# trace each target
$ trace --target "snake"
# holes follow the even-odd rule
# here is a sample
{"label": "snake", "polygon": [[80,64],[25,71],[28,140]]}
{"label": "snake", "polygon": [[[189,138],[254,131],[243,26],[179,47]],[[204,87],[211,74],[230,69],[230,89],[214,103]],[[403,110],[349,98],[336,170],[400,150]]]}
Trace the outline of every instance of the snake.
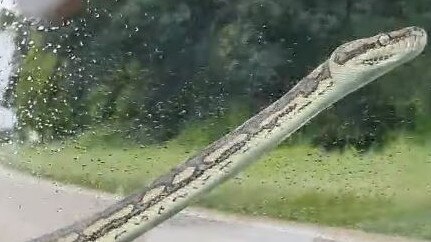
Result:
{"label": "snake", "polygon": [[279,99],[218,140],[212,143],[193,156],[133,194],[90,217],[32,240],[34,242],[49,242],[53,241],[70,242],[99,241],[131,241],[173,216],[199,197],[239,172],[275,147],[318,114],[352,92],[362,87],[395,68],[417,57],[425,48],[427,41],[427,32],[420,27],[412,26],[393,31],[383,32],[368,38],[361,38],[342,44],[333,51],[329,58],[312,71]]}

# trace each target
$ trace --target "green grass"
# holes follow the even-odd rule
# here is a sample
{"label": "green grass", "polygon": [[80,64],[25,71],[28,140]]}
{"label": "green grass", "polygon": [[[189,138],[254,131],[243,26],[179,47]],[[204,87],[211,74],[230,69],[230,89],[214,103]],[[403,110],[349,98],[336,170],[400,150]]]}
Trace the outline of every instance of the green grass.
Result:
{"label": "green grass", "polygon": [[[382,150],[360,154],[352,149],[341,152],[328,152],[305,145],[284,145],[275,150],[230,181],[219,187],[199,201],[196,205],[230,212],[260,216],[265,216],[288,220],[362,229],[368,231],[402,235],[427,239],[431,238],[431,143],[423,140],[416,142],[408,138],[399,137],[389,144]],[[106,134],[101,136],[88,133],[74,141],[70,140],[62,143],[34,146],[24,146],[17,148],[17,155],[7,163],[16,168],[58,180],[113,192],[126,194],[147,183],[197,151],[207,141],[192,142],[183,134],[172,140],[161,145],[140,146]]]}

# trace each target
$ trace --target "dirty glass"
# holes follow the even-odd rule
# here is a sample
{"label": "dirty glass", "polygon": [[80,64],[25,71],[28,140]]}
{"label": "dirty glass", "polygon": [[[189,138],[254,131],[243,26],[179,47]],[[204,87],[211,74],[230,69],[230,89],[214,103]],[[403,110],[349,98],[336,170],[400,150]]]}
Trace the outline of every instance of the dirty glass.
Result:
{"label": "dirty glass", "polygon": [[[55,230],[86,217],[146,185],[235,128],[286,93],[303,77],[326,60],[335,48],[346,42],[413,25],[431,30],[431,3],[427,0],[238,0],[232,1],[210,0],[0,0],[0,241],[24,241]],[[264,154],[260,160],[194,202],[182,213],[141,237],[138,241],[200,241],[204,237],[209,241],[340,241],[348,239],[363,241],[394,241],[431,240],[431,61],[430,51],[428,47],[420,56],[334,104],[314,118],[272,151]]]}

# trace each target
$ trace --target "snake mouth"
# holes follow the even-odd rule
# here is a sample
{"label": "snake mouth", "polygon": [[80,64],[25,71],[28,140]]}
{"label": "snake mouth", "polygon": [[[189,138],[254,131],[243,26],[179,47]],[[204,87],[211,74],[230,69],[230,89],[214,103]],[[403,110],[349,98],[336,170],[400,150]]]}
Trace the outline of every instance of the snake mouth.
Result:
{"label": "snake mouth", "polygon": [[362,64],[365,65],[372,66],[380,63],[384,61],[388,60],[395,55],[391,54],[387,54],[385,55],[378,56],[371,58],[367,58],[369,59],[362,60]]}
{"label": "snake mouth", "polygon": [[425,47],[427,40],[427,34],[423,29],[416,27],[408,27],[400,30],[378,35],[376,37],[375,47],[363,53],[362,55],[358,56],[360,64],[367,66],[375,66],[407,61],[418,55]]}
{"label": "snake mouth", "polygon": [[386,33],[382,33],[372,37],[353,41],[345,44],[336,49],[331,56],[332,61],[340,66],[349,65],[350,62],[354,65],[367,66],[376,66],[380,64],[397,62],[404,59],[409,60],[421,52],[425,47],[427,40],[427,35],[424,29],[416,27],[408,27],[402,29]]}

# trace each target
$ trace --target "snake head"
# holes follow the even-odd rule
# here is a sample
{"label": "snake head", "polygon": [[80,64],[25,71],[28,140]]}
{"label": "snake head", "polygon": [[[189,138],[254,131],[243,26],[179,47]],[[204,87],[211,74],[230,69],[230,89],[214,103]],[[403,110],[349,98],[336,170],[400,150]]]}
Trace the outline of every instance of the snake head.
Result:
{"label": "snake head", "polygon": [[329,63],[333,73],[345,73],[349,75],[376,77],[380,76],[398,66],[414,58],[422,52],[427,42],[427,36],[426,31],[418,27],[407,27],[402,29],[390,32],[380,34],[367,38],[360,39],[346,43],[337,48],[331,55]]}

